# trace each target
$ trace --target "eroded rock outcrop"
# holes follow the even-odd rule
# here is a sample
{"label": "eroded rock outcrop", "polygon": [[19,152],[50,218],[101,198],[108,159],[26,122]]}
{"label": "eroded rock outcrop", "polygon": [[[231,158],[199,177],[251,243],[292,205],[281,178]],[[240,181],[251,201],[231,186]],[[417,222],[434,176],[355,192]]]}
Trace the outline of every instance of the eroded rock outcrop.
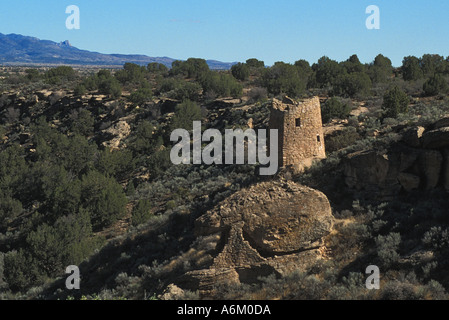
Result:
{"label": "eroded rock outcrop", "polygon": [[403,140],[407,145],[418,148],[421,147],[421,140],[420,140],[425,130],[425,128],[421,126],[417,126],[410,129],[405,132],[403,136]]}
{"label": "eroded rock outcrop", "polygon": [[161,300],[178,300],[183,298],[184,294],[184,290],[183,290],[175,285],[174,284],[170,284],[158,298]]}
{"label": "eroded rock outcrop", "polygon": [[356,152],[346,156],[344,167],[345,182],[350,188],[360,191],[367,191],[386,198],[394,196],[402,190],[408,192],[419,189],[424,190],[431,190],[443,186],[449,193],[449,126],[449,118],[443,118],[430,126],[427,130],[423,127],[410,128],[403,132],[401,141],[393,144],[387,149],[382,151],[369,150]]}
{"label": "eroded rock outcrop", "polygon": [[103,133],[108,135],[112,138],[104,143],[103,141],[103,145],[110,148],[111,149],[119,149],[120,143],[130,135],[131,131],[130,125],[125,121],[124,120],[120,120],[108,128],[104,130],[103,129]]}
{"label": "eroded rock outcrop", "polygon": [[386,180],[390,165],[389,159],[387,154],[377,152],[372,150],[361,151],[350,154],[347,156],[345,169],[346,183],[349,187],[359,189],[365,186],[374,185],[384,185]]}
{"label": "eroded rock outcrop", "polygon": [[433,149],[443,148],[449,146],[449,127],[442,127],[437,129],[429,131],[424,133],[421,139],[422,140],[422,144],[424,148]]}
{"label": "eroded rock outcrop", "polygon": [[329,201],[323,193],[290,181],[272,181],[258,184],[236,193],[196,220],[195,231],[198,237],[206,237],[216,234],[220,235],[220,240],[217,245],[216,255],[209,269],[192,272],[187,275],[197,280],[201,290],[208,290],[207,285],[209,278],[214,278],[215,285],[220,277],[224,280],[233,282],[244,281],[255,281],[257,277],[274,273],[282,274],[289,271],[306,268],[322,258],[320,248],[323,244],[323,240],[331,231],[333,224],[333,218]]}

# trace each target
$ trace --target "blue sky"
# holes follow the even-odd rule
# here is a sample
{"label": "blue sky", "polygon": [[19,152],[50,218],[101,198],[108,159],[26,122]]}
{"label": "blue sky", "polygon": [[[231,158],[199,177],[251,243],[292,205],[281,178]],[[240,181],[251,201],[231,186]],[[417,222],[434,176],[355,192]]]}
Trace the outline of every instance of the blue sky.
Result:
{"label": "blue sky", "polygon": [[[371,62],[379,52],[390,58],[395,66],[399,66],[404,56],[411,55],[421,56],[425,53],[436,53],[449,57],[449,1],[445,0],[267,0],[229,0],[225,1],[209,0],[119,0],[17,0],[11,1],[1,0],[0,13],[0,32],[5,34],[16,33],[56,41],[68,40],[77,48],[106,53],[143,54],[151,56],[167,56],[179,59],[193,57],[219,60],[227,62],[244,61],[249,58],[258,58],[270,65],[277,61],[292,62],[301,59],[314,63],[323,55],[339,61],[346,60],[351,54],[357,54],[362,62]],[[81,29],[69,31],[64,24],[68,16],[64,11],[68,5],[77,5],[80,9]],[[364,12],[369,5],[377,5],[380,9],[380,30],[369,30],[364,26],[368,15]]]}

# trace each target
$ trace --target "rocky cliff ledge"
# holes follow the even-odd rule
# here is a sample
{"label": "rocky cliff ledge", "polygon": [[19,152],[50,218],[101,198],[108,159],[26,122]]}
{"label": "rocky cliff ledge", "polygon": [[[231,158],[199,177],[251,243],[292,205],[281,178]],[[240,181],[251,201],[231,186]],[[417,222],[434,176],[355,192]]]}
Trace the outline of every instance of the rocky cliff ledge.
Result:
{"label": "rocky cliff ledge", "polygon": [[413,190],[429,190],[437,188],[443,188],[449,193],[449,117],[438,121],[427,128],[417,126],[403,131],[401,140],[393,144],[383,151],[369,150],[356,152],[348,155],[345,160],[344,172],[346,184],[351,188],[361,191],[375,192],[380,197],[392,197],[402,191],[409,192]]}

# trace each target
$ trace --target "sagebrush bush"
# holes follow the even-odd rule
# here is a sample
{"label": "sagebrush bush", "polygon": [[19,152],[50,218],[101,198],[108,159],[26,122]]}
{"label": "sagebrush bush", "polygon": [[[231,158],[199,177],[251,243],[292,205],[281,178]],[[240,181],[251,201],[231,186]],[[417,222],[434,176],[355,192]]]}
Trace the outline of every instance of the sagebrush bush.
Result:
{"label": "sagebrush bush", "polygon": [[358,133],[356,129],[352,127],[348,127],[347,129],[341,131],[337,131],[337,132],[331,135],[325,137],[326,152],[331,153],[342,149],[352,145],[361,138],[360,134]]}
{"label": "sagebrush bush", "polygon": [[401,235],[398,233],[393,233],[393,232],[385,236],[379,235],[375,240],[377,250],[377,254],[380,261],[381,265],[385,267],[389,267],[398,261],[400,256],[398,252],[399,246],[401,242]]}
{"label": "sagebrush bush", "polygon": [[437,251],[446,250],[449,248],[449,229],[444,229],[440,226],[435,226],[425,233],[422,239],[423,244],[424,244],[428,247],[433,249]]}

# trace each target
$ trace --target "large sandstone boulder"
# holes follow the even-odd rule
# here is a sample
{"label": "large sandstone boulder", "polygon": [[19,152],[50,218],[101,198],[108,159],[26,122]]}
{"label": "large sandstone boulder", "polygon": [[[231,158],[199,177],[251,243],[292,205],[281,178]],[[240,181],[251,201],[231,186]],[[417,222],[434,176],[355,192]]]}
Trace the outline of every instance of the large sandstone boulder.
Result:
{"label": "large sandstone boulder", "polygon": [[243,230],[247,236],[249,241],[260,251],[270,254],[279,254],[301,250],[309,249],[317,246],[317,244],[329,231],[332,225],[332,218],[328,199],[322,194],[314,190],[304,188],[294,185],[290,185],[287,192],[277,189],[268,190],[267,195],[270,195],[270,201],[265,200],[255,203],[250,210],[247,211],[241,216],[244,223]]}
{"label": "large sandstone boulder", "polygon": [[236,227],[242,230],[244,238],[258,251],[268,255],[273,255],[309,249],[316,246],[321,239],[328,234],[332,226],[332,217],[330,204],[326,196],[319,191],[291,182],[268,182],[259,184],[235,194],[196,221],[197,235],[204,235],[219,232]]}
{"label": "large sandstone boulder", "polygon": [[275,273],[281,274],[295,270],[308,268],[318,260],[322,258],[323,239],[330,233],[333,225],[333,218],[329,201],[323,193],[290,181],[272,181],[257,184],[234,194],[196,220],[195,227],[195,233],[201,239],[214,234],[220,235],[220,239],[216,254],[209,269],[200,271],[196,271],[187,275],[198,279],[199,283],[207,284],[210,277],[214,277],[218,274],[234,274],[232,282],[247,281],[254,281],[260,276]]}

